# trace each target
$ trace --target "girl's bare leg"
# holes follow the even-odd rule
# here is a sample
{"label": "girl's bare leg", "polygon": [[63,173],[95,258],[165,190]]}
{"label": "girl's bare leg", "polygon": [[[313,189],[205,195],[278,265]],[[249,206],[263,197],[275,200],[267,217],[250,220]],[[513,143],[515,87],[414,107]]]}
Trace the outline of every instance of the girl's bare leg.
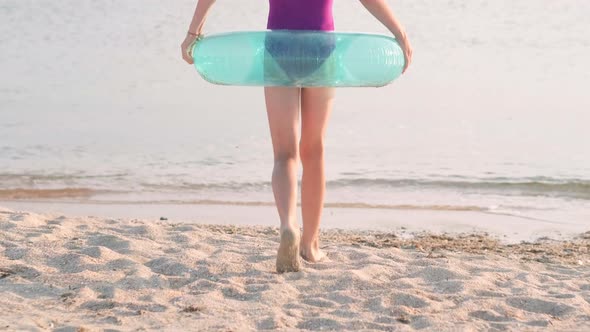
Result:
{"label": "girl's bare leg", "polygon": [[302,207],[303,231],[300,246],[300,254],[306,261],[317,262],[326,255],[319,249],[319,230],[324,201],[325,191],[324,150],[324,138],[328,120],[332,108],[335,88],[321,87],[319,88],[303,88],[301,94],[301,116],[302,120],[301,131],[301,140],[299,145],[300,155],[303,166],[301,201]]}
{"label": "girl's bare leg", "polygon": [[277,254],[276,267],[277,273],[296,271],[300,270],[299,249],[300,234],[296,219],[297,199],[297,183],[298,149],[297,142],[299,118],[300,88],[290,87],[265,87],[265,97],[267,112],[273,147],[274,157],[274,166],[272,176],[272,187],[276,205],[280,219],[280,230],[281,242]]}

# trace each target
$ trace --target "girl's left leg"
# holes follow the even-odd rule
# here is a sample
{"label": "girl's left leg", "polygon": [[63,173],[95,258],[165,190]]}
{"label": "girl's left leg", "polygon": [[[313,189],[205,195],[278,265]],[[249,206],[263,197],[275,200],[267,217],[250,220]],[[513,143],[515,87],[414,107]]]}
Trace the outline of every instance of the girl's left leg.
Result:
{"label": "girl's left leg", "polygon": [[319,230],[324,201],[325,191],[324,150],[324,138],[329,117],[332,107],[335,92],[335,88],[325,87],[316,88],[301,88],[301,136],[299,146],[299,151],[303,169],[301,188],[301,199],[303,226],[303,232],[300,245],[300,254],[306,261],[316,262],[326,255],[319,248]]}

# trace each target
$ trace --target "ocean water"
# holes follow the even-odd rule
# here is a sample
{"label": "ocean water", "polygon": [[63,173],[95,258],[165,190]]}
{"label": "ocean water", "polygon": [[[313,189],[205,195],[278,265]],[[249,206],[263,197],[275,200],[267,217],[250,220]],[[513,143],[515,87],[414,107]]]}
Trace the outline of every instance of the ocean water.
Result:
{"label": "ocean water", "polygon": [[[384,88],[339,88],[326,139],[327,206],[393,210],[462,211],[517,216],[533,222],[541,220],[559,223],[590,223],[590,2],[585,0],[451,1],[438,2],[401,0],[389,2],[406,29],[414,47],[414,61],[407,74]],[[272,149],[261,88],[216,86],[206,83],[180,56],[180,47],[197,1],[177,1],[166,5],[154,0],[96,1],[3,0],[0,7],[0,201],[18,198],[80,202],[216,204],[227,205],[273,205],[270,179],[272,168]],[[268,2],[236,1],[217,1],[205,25],[205,33],[265,29]],[[385,29],[356,1],[335,1],[336,30],[387,33]]]}

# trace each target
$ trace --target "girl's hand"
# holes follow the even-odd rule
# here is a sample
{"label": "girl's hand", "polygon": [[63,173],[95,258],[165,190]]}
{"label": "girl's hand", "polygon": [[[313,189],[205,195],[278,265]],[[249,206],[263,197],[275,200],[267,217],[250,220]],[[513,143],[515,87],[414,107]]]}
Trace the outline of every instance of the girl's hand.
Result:
{"label": "girl's hand", "polygon": [[189,64],[193,64],[194,63],[192,51],[194,44],[200,39],[200,35],[195,35],[188,33],[187,34],[185,39],[182,43],[181,46],[182,56],[185,61]]}
{"label": "girl's hand", "polygon": [[405,38],[398,39],[398,41],[404,53],[405,63],[402,73],[402,75],[406,71],[412,60],[412,54],[413,50],[406,36]]}

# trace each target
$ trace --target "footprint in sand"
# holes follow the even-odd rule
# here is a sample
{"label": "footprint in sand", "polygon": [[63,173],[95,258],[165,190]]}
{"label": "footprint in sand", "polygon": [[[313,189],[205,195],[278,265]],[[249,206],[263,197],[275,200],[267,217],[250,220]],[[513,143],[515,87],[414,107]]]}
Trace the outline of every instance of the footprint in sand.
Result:
{"label": "footprint in sand", "polygon": [[19,264],[15,264],[10,266],[4,268],[4,267],[0,268],[0,279],[7,278],[13,276],[17,276],[28,280],[32,280],[40,276],[42,274],[36,269],[25,265]]}
{"label": "footprint in sand", "polygon": [[542,327],[546,327],[549,325],[549,321],[547,320],[533,320],[535,321],[530,321],[526,323],[527,325],[531,326]]}
{"label": "footprint in sand", "polygon": [[17,227],[17,224],[13,222],[9,221],[0,221],[0,230],[9,230],[9,229]]}
{"label": "footprint in sand", "polygon": [[113,260],[107,262],[104,267],[101,267],[101,270],[107,271],[110,270],[122,270],[131,268],[139,265],[140,264],[132,260],[125,258],[122,258]]}
{"label": "footprint in sand", "polygon": [[15,221],[23,221],[27,218],[26,217],[30,215],[29,213],[14,213],[10,215],[10,220]]}
{"label": "footprint in sand", "polygon": [[212,292],[222,287],[223,285],[219,283],[211,281],[205,279],[201,279],[194,283],[190,284],[189,288],[189,292],[190,294],[199,295],[206,294],[210,292]]}
{"label": "footprint in sand", "polygon": [[170,286],[168,281],[161,277],[156,275],[152,275],[149,279],[135,276],[127,276],[117,281],[117,286],[124,290],[135,290],[152,289],[156,289],[169,288]]}
{"label": "footprint in sand", "polygon": [[226,287],[222,288],[222,294],[223,294],[225,298],[242,301],[259,301],[261,293],[257,292],[253,293],[249,293],[242,290],[234,286],[228,286],[230,287]]}
{"label": "footprint in sand", "polygon": [[65,216],[61,216],[54,219],[46,221],[47,225],[61,225],[66,218]]}
{"label": "footprint in sand", "polygon": [[394,293],[392,297],[393,297],[393,302],[397,305],[409,307],[414,308],[423,308],[429,306],[429,304],[426,300],[413,295],[408,294],[404,293]]}
{"label": "footprint in sand", "polygon": [[[55,329],[52,330],[52,332],[70,332],[87,331],[88,329],[83,326],[68,326],[59,327]],[[106,329],[103,331],[108,332],[112,332],[116,331],[118,332],[119,330]]]}
{"label": "footprint in sand", "polygon": [[172,289],[179,289],[189,284],[190,284],[196,280],[194,277],[190,278],[174,277],[168,277],[167,279],[169,283],[169,287]]}
{"label": "footprint in sand", "polygon": [[360,301],[360,299],[356,298],[343,294],[341,293],[344,293],[340,291],[337,291],[326,294],[325,297],[327,299],[333,301],[341,305],[346,305],[355,303]]}
{"label": "footprint in sand", "polygon": [[130,303],[126,303],[125,306],[128,310],[130,310],[129,314],[134,315],[138,315],[136,314],[140,311],[153,312],[165,312],[168,308],[169,307],[159,304],[142,304]]}
{"label": "footprint in sand", "polygon": [[486,297],[507,297],[507,294],[492,291],[484,290],[482,291],[475,291],[475,293],[477,296]]}
{"label": "footprint in sand", "polygon": [[144,265],[148,267],[155,273],[162,274],[168,276],[183,276],[192,270],[189,267],[185,265],[166,257],[161,257],[144,263]]}
{"label": "footprint in sand", "polygon": [[431,267],[426,267],[413,275],[413,277],[419,277],[423,279],[428,282],[439,282],[460,279],[466,279],[466,277],[462,275],[445,268]]}
{"label": "footprint in sand", "polygon": [[259,263],[261,262],[275,259],[277,257],[274,255],[249,255],[247,258],[247,262],[252,263]]}
{"label": "footprint in sand", "polygon": [[477,311],[471,312],[470,311],[469,316],[486,321],[491,322],[505,322],[512,321],[513,319],[509,317],[494,314],[493,312],[485,310],[479,310]]}
{"label": "footprint in sand", "polygon": [[101,284],[95,285],[91,287],[95,292],[99,294],[97,297],[100,299],[114,299],[117,292],[119,291],[114,285],[105,283],[106,284]]}
{"label": "footprint in sand", "polygon": [[461,281],[440,281],[442,282],[433,283],[433,290],[438,293],[445,294],[455,294],[459,293],[463,291],[465,287],[465,284]]}
{"label": "footprint in sand", "polygon": [[180,234],[174,233],[172,234],[171,234],[165,239],[167,240],[174,243],[189,243],[191,242],[191,238],[188,236],[184,234]]}
{"label": "footprint in sand", "polygon": [[9,260],[18,260],[22,259],[26,257],[29,251],[29,249],[25,248],[14,247],[10,247],[5,249],[4,254]]}
{"label": "footprint in sand", "polygon": [[447,294],[463,292],[464,288],[464,281],[467,277],[461,274],[457,273],[445,268],[435,267],[426,267],[415,273],[410,277],[420,278],[432,285],[433,290],[437,293]]}
{"label": "footprint in sand", "polygon": [[326,318],[312,318],[299,323],[296,327],[300,329],[313,330],[318,330],[320,326],[323,330],[343,330],[344,326],[335,320]]}
{"label": "footprint in sand", "polygon": [[89,270],[88,266],[93,266],[94,264],[87,255],[76,253],[69,253],[53,257],[47,261],[47,265],[57,268],[61,273],[77,273]]}
{"label": "footprint in sand", "polygon": [[249,293],[260,293],[262,292],[270,289],[270,286],[267,284],[248,284],[244,286],[245,291]]}
{"label": "footprint in sand", "polygon": [[58,289],[42,282],[32,282],[30,283],[12,283],[6,288],[0,285],[0,292],[4,294],[9,292],[17,295],[24,298],[32,300],[38,300],[41,298],[54,299],[59,297],[62,292]]}
{"label": "footprint in sand", "polygon": [[195,230],[195,227],[188,225],[174,225],[172,229],[168,232],[190,232]]}
{"label": "footprint in sand", "polygon": [[333,302],[325,299],[319,298],[307,298],[301,302],[305,304],[311,306],[323,308],[332,308],[336,306],[336,303]]}
{"label": "footprint in sand", "polygon": [[81,309],[85,309],[95,311],[100,311],[114,308],[116,305],[115,301],[110,300],[93,300],[82,303],[79,308]]}
{"label": "footprint in sand", "polygon": [[101,246],[105,247],[122,254],[130,254],[130,242],[121,238],[117,236],[106,234],[95,233],[90,235],[87,241],[87,246]]}
{"label": "footprint in sand", "polygon": [[573,312],[574,308],[568,305],[561,303],[548,301],[527,297],[516,297],[514,298],[510,298],[506,300],[507,304],[516,308],[531,312],[538,313],[546,314],[557,317],[562,317],[567,315]]}
{"label": "footprint in sand", "polygon": [[112,250],[108,248],[101,246],[89,246],[91,247],[86,247],[80,250],[79,253],[82,254],[95,258],[104,260],[113,258],[118,257],[120,257],[120,255]]}
{"label": "footprint in sand", "polygon": [[567,299],[574,298],[577,296],[573,294],[553,294],[548,296],[559,299]]}

